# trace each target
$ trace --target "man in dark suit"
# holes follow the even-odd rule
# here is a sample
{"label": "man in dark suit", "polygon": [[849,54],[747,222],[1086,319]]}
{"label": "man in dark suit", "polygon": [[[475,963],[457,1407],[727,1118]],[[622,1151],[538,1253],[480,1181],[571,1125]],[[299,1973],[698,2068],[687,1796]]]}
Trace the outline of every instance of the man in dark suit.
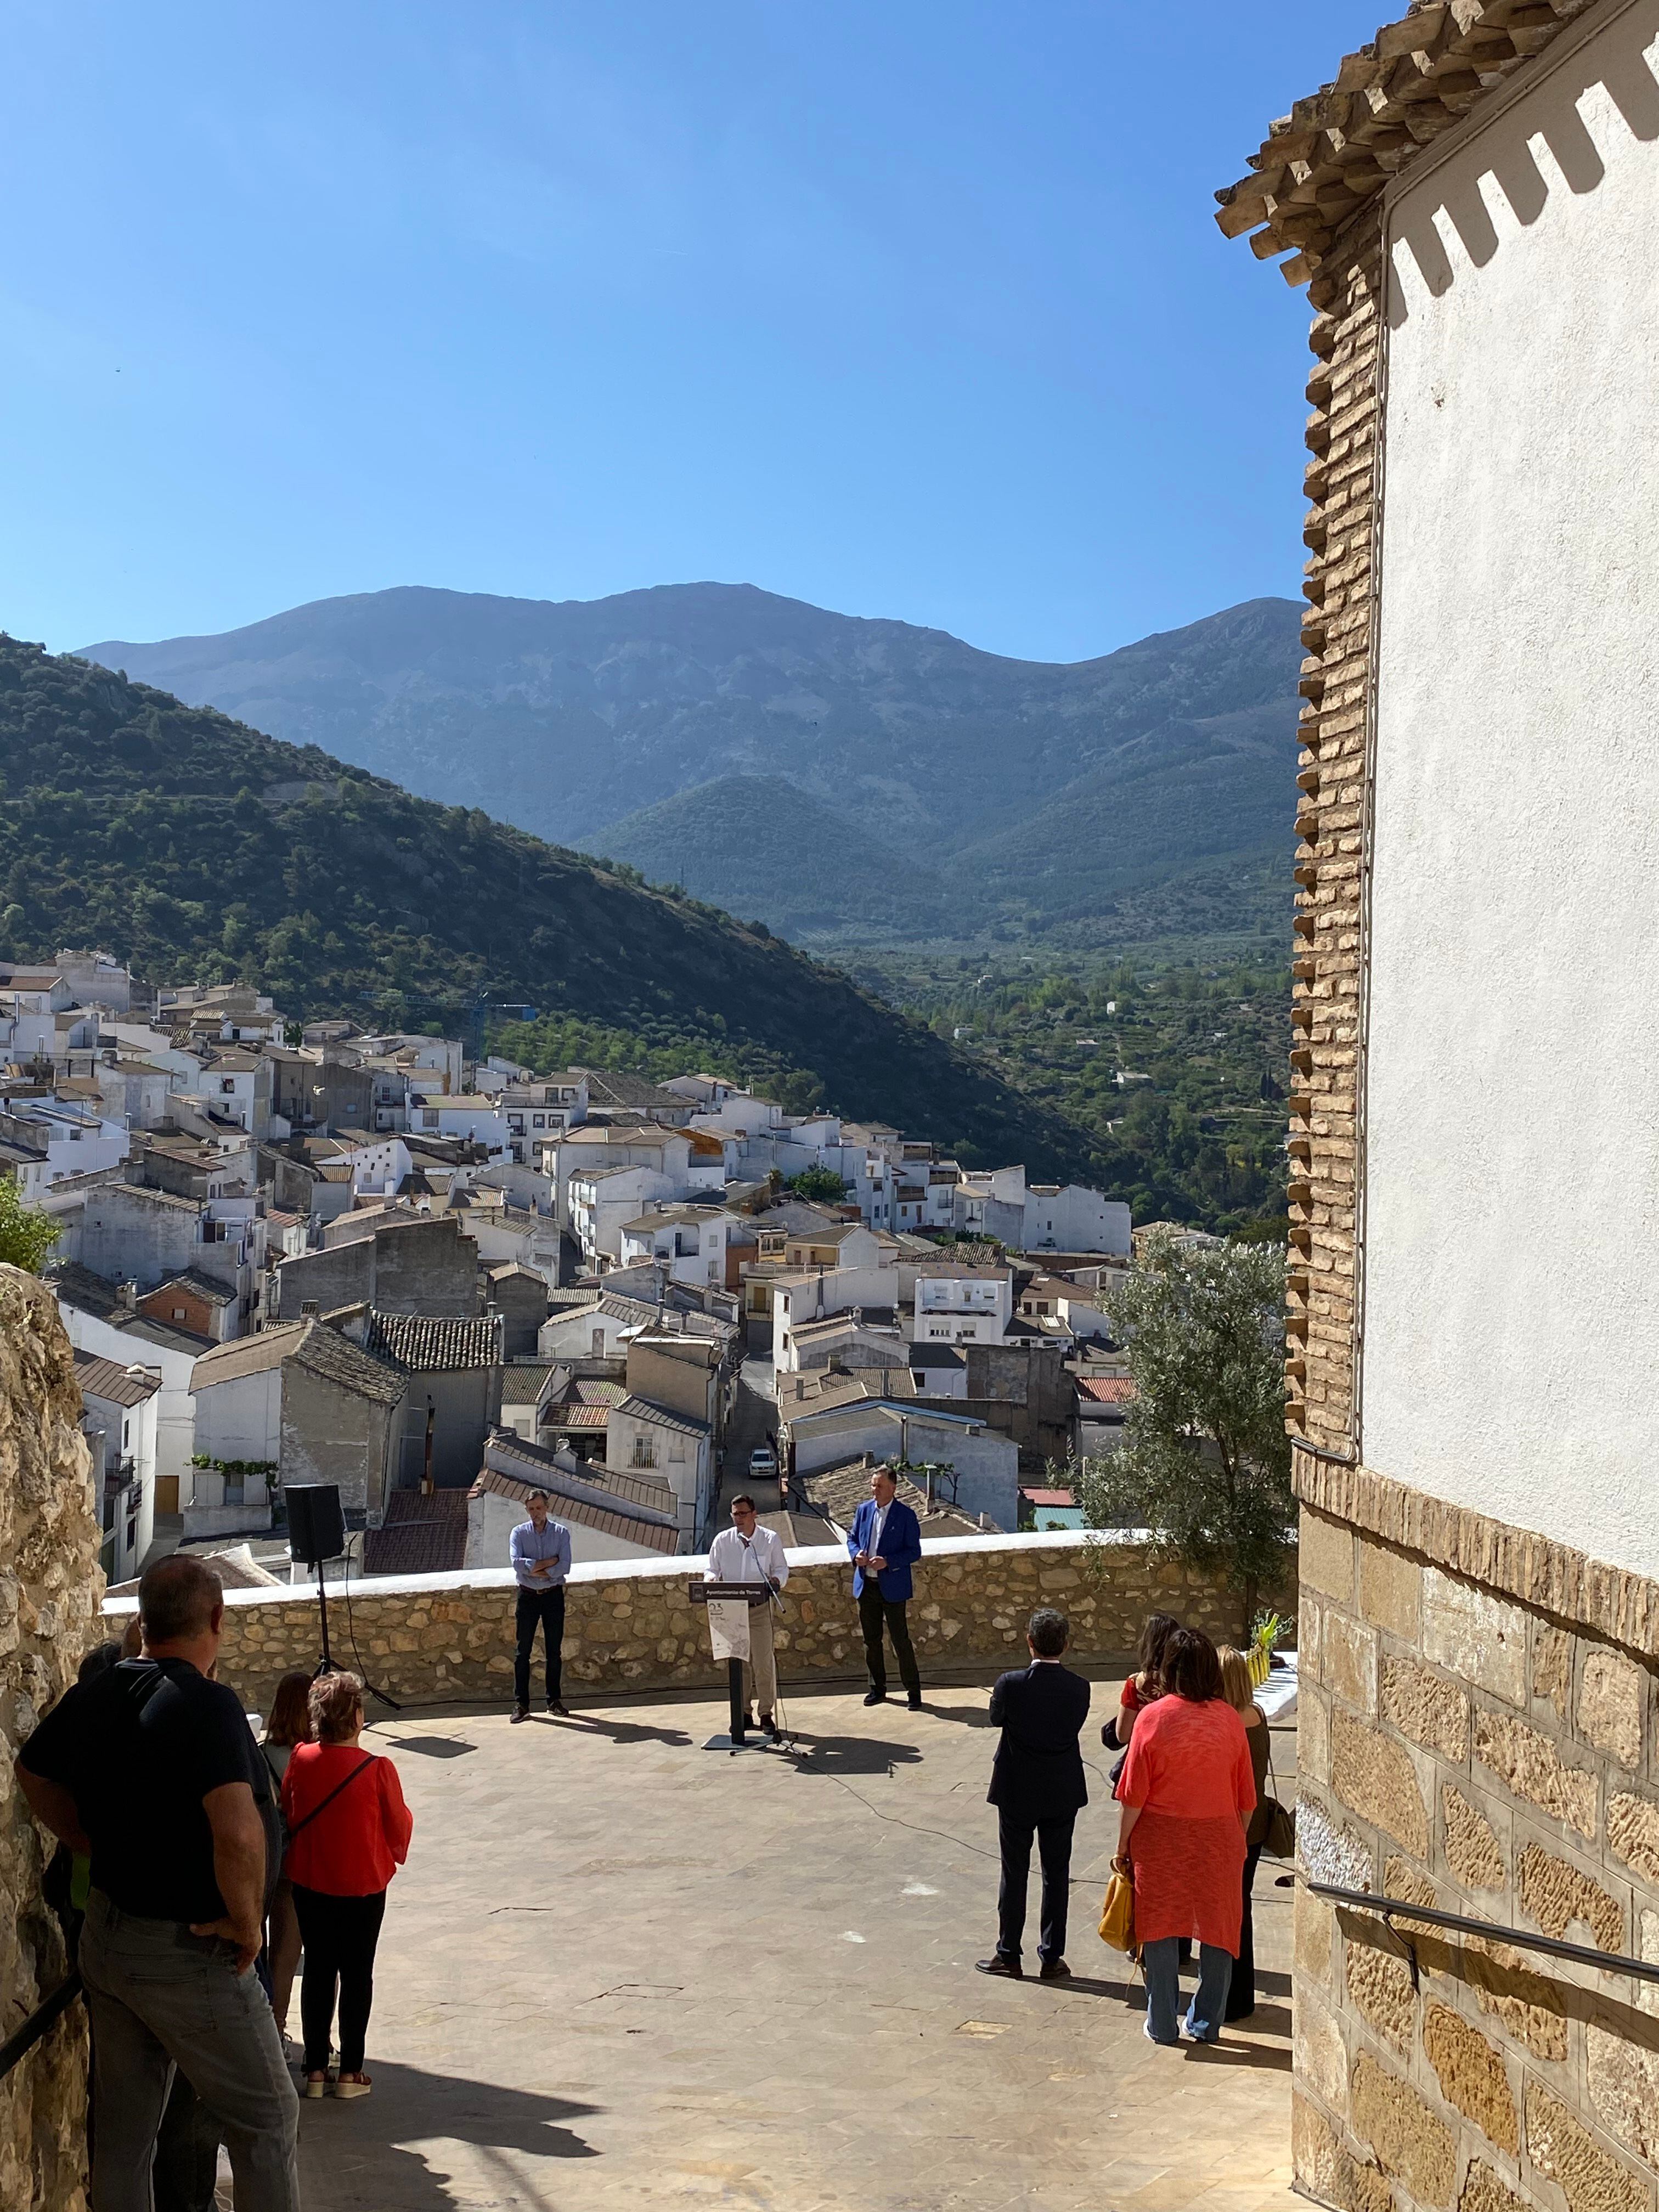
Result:
{"label": "man in dark suit", "polygon": [[1000,1675],[991,1693],[990,1718],[1002,1731],[988,1797],[999,1808],[1001,1869],[999,1898],[999,1940],[993,1957],[975,1962],[981,1972],[1023,1978],[1021,1951],[1032,1841],[1037,1840],[1042,1879],[1038,1953],[1042,1980],[1069,1978],[1065,1958],[1071,1850],[1076,1813],[1088,1801],[1079,1738],[1091,1705],[1090,1683],[1060,1663],[1069,1641],[1069,1622],[1056,1608],[1040,1607],[1030,1618],[1027,1639],[1033,1662],[1029,1668]]}
{"label": "man in dark suit", "polygon": [[913,1594],[911,1565],[921,1557],[921,1526],[914,1511],[896,1497],[896,1478],[884,1466],[871,1474],[872,1495],[858,1506],[847,1546],[854,1563],[854,1593],[858,1604],[871,1687],[865,1698],[866,1706],[883,1703],[886,1695],[886,1672],[883,1636],[884,1625],[890,1639],[910,1710],[921,1710],[922,1703],[919,1672],[908,1628],[906,1607]]}

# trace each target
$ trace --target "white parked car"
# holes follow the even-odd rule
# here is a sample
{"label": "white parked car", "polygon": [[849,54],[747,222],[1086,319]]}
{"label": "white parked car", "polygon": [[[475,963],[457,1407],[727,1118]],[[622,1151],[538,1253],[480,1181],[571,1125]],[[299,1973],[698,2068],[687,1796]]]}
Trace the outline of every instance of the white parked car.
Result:
{"label": "white parked car", "polygon": [[778,1471],[777,1455],[769,1444],[761,1444],[750,1453],[749,1473],[750,1479],[776,1480]]}

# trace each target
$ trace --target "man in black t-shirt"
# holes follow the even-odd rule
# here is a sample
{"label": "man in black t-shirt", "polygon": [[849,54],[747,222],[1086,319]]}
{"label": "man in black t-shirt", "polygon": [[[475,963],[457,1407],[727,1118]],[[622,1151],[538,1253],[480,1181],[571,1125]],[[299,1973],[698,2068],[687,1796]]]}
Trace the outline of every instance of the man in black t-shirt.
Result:
{"label": "man in black t-shirt", "polygon": [[296,2096],[270,2005],[255,1973],[276,1833],[269,1776],[234,1693],[210,1680],[221,1637],[224,1602],[219,1580],[200,1559],[176,1553],[146,1571],[139,1589],[143,1654],[68,1691],[28,1739],[16,1761],[16,1778],[37,1817],[74,1850],[90,1854],[91,1890],[79,1949],[95,2050],[94,2212],[149,2212],[154,2143],[176,2063],[219,2124],[233,2164],[238,2212],[298,2212]]}

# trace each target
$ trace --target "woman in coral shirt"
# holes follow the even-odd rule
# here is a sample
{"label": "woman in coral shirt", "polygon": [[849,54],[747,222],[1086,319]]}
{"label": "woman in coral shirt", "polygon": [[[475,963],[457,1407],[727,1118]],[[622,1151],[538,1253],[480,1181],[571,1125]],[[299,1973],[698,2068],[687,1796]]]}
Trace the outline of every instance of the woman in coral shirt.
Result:
{"label": "woman in coral shirt", "polygon": [[[362,1749],[362,1684],[354,1674],[336,1672],[313,1682],[308,1696],[315,1741],[293,1748],[283,1784],[283,1808],[290,1836],[285,1862],[305,1951],[301,2002],[307,2097],[321,2098],[331,2087],[341,2100],[367,2096],[372,2084],[362,2066],[373,1993],[373,1966],[390,1881],[406,1857],[413,1825],[392,1761]],[[338,1988],[340,2069],[331,2086],[326,2067]]]}
{"label": "woman in coral shirt", "polygon": [[1183,1627],[1172,1633],[1164,1651],[1160,1677],[1164,1695],[1138,1714],[1118,1791],[1121,1809],[1117,1865],[1133,1879],[1135,1931],[1148,1988],[1147,2036],[1157,2044],[1177,2044],[1178,1948],[1181,1938],[1195,1936],[1200,1943],[1200,1979],[1185,2019],[1188,2034],[1199,2041],[1217,2041],[1225,2011],[1231,1970],[1240,1943],[1246,1827],[1257,1800],[1244,1722],[1224,1695],[1220,1663],[1214,1646],[1201,1632]]}

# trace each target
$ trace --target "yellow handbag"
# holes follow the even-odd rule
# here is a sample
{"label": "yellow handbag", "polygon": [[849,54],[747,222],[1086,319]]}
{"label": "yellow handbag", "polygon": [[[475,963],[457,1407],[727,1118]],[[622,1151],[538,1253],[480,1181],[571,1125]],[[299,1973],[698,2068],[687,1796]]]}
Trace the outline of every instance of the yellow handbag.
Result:
{"label": "yellow handbag", "polygon": [[1097,1932],[1102,1941],[1115,1950],[1133,1956],[1138,1948],[1134,1934],[1133,1891],[1132,1877],[1114,1867],[1106,1893]]}

